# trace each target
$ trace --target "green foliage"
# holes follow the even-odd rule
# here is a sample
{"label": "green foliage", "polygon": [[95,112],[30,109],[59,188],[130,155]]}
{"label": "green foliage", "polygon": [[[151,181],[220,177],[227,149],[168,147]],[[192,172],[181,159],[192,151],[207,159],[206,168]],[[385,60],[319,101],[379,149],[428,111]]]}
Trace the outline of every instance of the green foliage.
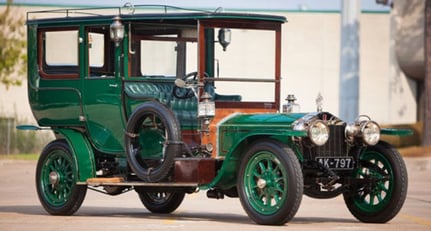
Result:
{"label": "green foliage", "polygon": [[21,76],[26,72],[26,63],[27,55],[26,57],[25,20],[22,15],[11,7],[12,3],[12,0],[8,0],[4,11],[0,13],[0,82],[6,86],[6,90],[10,85],[21,85]]}

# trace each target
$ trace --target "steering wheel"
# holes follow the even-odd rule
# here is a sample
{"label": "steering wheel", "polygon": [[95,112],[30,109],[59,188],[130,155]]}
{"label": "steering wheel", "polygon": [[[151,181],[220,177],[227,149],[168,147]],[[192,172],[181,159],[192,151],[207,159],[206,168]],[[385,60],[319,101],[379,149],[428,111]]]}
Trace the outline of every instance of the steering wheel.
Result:
{"label": "steering wheel", "polygon": [[[193,90],[189,88],[181,88],[175,85],[173,89],[173,94],[176,98],[180,99],[184,99],[191,98],[194,96]],[[197,81],[198,72],[192,72],[190,73],[189,73],[182,78],[186,83],[196,83]],[[208,76],[208,74],[204,73],[204,76]]]}

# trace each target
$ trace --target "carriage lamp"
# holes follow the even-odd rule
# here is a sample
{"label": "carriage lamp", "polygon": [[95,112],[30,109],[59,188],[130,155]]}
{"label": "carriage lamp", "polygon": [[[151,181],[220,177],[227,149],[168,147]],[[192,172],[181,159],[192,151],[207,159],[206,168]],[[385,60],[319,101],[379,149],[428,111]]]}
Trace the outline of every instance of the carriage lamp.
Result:
{"label": "carriage lamp", "polygon": [[321,120],[316,118],[315,116],[311,116],[311,117],[306,116],[300,119],[299,119],[293,123],[293,129],[297,131],[306,131],[309,140],[312,144],[317,146],[321,146],[325,145],[329,138],[329,128],[325,122]]}
{"label": "carriage lamp", "polygon": [[219,42],[223,48],[223,51],[226,51],[227,46],[231,43],[231,30],[226,28],[223,28],[219,30],[218,34],[218,38]]}
{"label": "carriage lamp", "polygon": [[317,121],[313,121],[309,124],[308,135],[313,144],[320,146],[324,145],[328,140],[329,136],[329,129],[327,125],[322,121],[320,120],[315,120]]}
{"label": "carriage lamp", "polygon": [[380,138],[380,127],[376,122],[372,121],[368,121],[363,124],[362,124],[361,128],[362,138],[364,142],[365,143],[369,145],[375,145],[379,142]]}
{"label": "carriage lamp", "polygon": [[198,117],[202,119],[203,119],[203,131],[208,131],[208,126],[210,122],[210,121],[215,115],[215,102],[210,99],[212,98],[211,95],[209,93],[205,92],[202,96],[198,106]]}
{"label": "carriage lamp", "polygon": [[300,112],[300,105],[296,103],[295,104],[296,98],[293,94],[288,94],[287,98],[285,99],[287,103],[283,104],[283,113],[287,113]]}
{"label": "carriage lamp", "polygon": [[201,118],[211,118],[215,116],[215,105],[214,101],[211,100],[212,97],[211,96],[208,92],[206,92],[202,95],[201,100],[203,101],[199,102],[198,109],[198,117]]}
{"label": "carriage lamp", "polygon": [[364,144],[369,145],[375,145],[379,142],[380,138],[380,126],[375,122],[370,119],[370,117],[364,115],[360,115],[353,123],[347,125],[345,129],[345,135],[347,140],[351,143],[352,143],[356,140],[361,140]]}
{"label": "carriage lamp", "polygon": [[121,22],[121,18],[118,16],[117,16],[113,18],[113,21],[110,26],[110,39],[114,41],[116,46],[119,46],[120,42],[123,40],[125,31],[124,30],[124,26]]}

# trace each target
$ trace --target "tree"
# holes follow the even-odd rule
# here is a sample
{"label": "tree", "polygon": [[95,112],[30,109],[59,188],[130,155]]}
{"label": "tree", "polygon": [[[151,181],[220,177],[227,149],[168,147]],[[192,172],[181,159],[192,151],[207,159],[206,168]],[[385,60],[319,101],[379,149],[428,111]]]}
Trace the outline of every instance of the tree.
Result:
{"label": "tree", "polygon": [[8,88],[13,85],[21,85],[22,81],[21,82],[22,76],[26,71],[26,61],[27,57],[26,54],[25,25],[24,27],[25,19],[22,15],[11,7],[13,0],[7,0],[6,9],[2,12],[0,12],[0,31],[3,31],[0,34],[0,82]]}

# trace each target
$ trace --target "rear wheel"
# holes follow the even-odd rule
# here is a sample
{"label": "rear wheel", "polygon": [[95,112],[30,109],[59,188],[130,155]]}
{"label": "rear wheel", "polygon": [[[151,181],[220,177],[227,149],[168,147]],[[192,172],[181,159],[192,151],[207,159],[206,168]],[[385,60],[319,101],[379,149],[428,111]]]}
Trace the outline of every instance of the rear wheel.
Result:
{"label": "rear wheel", "polygon": [[[354,171],[354,176],[360,181],[348,192],[344,193],[344,199],[347,206],[351,213],[360,221],[370,223],[383,223],[387,222],[397,215],[401,208],[406,198],[408,184],[407,171],[401,156],[392,146],[381,141],[379,144],[369,147],[360,155],[360,167]],[[365,183],[360,183],[361,180]]]}
{"label": "rear wheel", "polygon": [[78,170],[68,144],[63,140],[56,140],[47,145],[42,152],[37,165],[36,172],[36,186],[39,199],[42,205],[47,212],[53,215],[71,215],[79,209],[86,195],[87,185],[77,185]]}
{"label": "rear wheel", "polygon": [[293,218],[297,211],[301,202],[303,190],[303,177],[299,161],[291,149],[286,144],[271,140],[259,140],[246,153],[240,166],[238,178],[238,191],[240,200],[242,205],[249,217],[259,224],[270,225],[281,225],[287,222]]}
{"label": "rear wheel", "polygon": [[150,211],[154,213],[170,213],[174,211],[179,207],[183,200],[185,196],[185,193],[181,192],[145,192],[139,191],[138,194],[141,201],[146,208]]}

